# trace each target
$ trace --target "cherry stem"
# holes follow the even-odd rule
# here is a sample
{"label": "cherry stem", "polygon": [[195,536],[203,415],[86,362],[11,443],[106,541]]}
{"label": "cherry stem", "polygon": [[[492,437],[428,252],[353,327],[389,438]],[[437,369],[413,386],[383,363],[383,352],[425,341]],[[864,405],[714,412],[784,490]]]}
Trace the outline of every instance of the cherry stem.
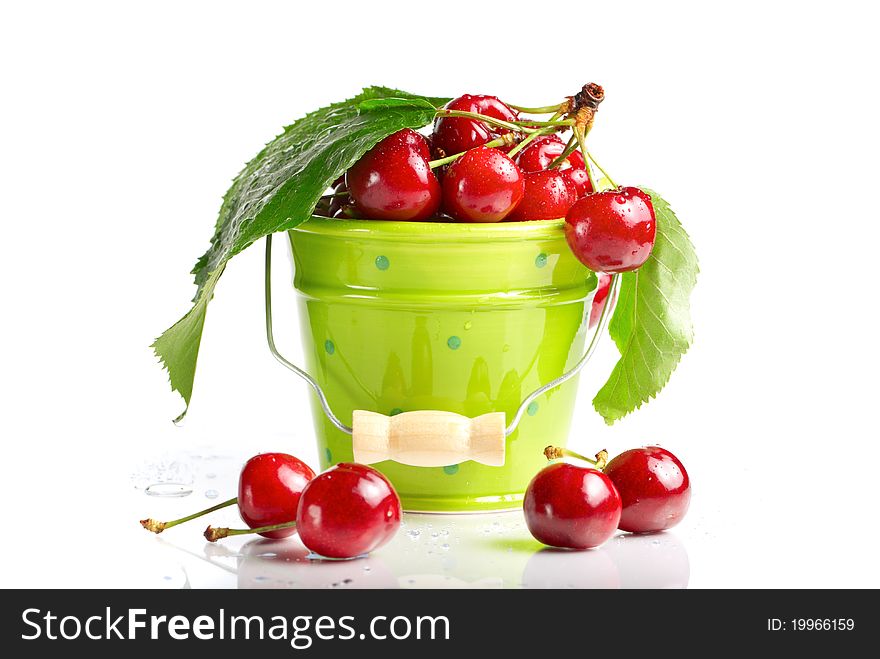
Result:
{"label": "cherry stem", "polygon": [[595,159],[591,153],[587,153],[586,155],[593,164],[601,171],[604,176],[611,184],[613,188],[617,188],[618,186],[606,171]]}
{"label": "cherry stem", "polygon": [[[488,148],[492,148],[504,146],[509,146],[516,143],[519,138],[514,133],[508,133],[486,143],[481,146]],[[459,153],[439,159],[433,160],[428,163],[431,169],[451,163],[464,155],[468,151],[464,151]]]}
{"label": "cherry stem", "polygon": [[210,542],[215,542],[223,538],[230,536],[260,533],[264,533],[284,529],[291,528],[296,526],[296,521],[289,522],[249,529],[234,529],[221,527],[217,528],[208,526],[204,533],[204,537]]}
{"label": "cherry stem", "polygon": [[594,465],[599,470],[603,469],[606,465],[608,461],[608,454],[607,450],[603,449],[596,454],[595,459],[589,458],[569,449],[562,447],[556,447],[551,445],[544,448],[544,455],[549,460],[560,459],[563,457],[569,457],[587,462]]}
{"label": "cherry stem", "polygon": [[575,120],[571,119],[556,119],[552,118],[546,121],[528,120],[522,120],[515,122],[518,126],[533,127],[571,127],[575,125]]}
{"label": "cherry stem", "polygon": [[553,121],[559,117],[560,113],[558,112],[552,116],[550,122],[546,122],[548,126],[553,126],[555,128],[551,130],[546,128],[542,131],[531,133],[527,138],[516,145],[509,151],[507,155],[512,158],[517,153],[522,150],[533,141],[538,138],[556,132],[555,125]]}
{"label": "cherry stem", "polygon": [[567,103],[565,103],[555,105],[539,107],[530,107],[507,104],[507,106],[520,112],[532,114],[539,114],[560,113],[560,107],[566,107]]}
{"label": "cherry stem", "polygon": [[158,534],[167,529],[203,516],[237,503],[237,498],[232,498],[209,508],[182,518],[167,522],[158,521],[151,518],[140,520],[142,527],[151,532]]}
{"label": "cherry stem", "polygon": [[487,124],[498,126],[512,131],[531,132],[539,129],[530,129],[526,127],[517,125],[517,124],[478,113],[456,110],[444,109],[437,110],[436,117],[453,117],[473,119],[481,121]]}
{"label": "cherry stem", "polygon": [[558,156],[548,165],[548,169],[554,169],[563,163],[577,148],[577,138],[575,134],[572,134],[563,152]]}
{"label": "cherry stem", "polygon": [[576,137],[581,151],[584,155],[584,162],[585,168],[592,190],[597,192],[597,188],[592,174],[590,165],[590,161],[586,147],[585,139],[587,131],[584,127],[579,126],[574,128],[574,133]]}

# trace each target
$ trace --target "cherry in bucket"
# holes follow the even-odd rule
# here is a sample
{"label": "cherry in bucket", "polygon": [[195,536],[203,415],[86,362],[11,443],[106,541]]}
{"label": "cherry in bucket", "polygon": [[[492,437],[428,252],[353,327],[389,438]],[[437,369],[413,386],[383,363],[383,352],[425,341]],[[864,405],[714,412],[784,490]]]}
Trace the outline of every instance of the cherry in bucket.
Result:
{"label": "cherry in bucket", "polygon": [[[444,155],[449,156],[486,144],[508,131],[502,127],[492,126],[478,117],[456,116],[444,116],[441,112],[434,124],[431,144]],[[518,119],[517,113],[495,96],[466,94],[453,100],[446,106],[446,110],[482,115],[499,120],[511,122]]]}
{"label": "cherry in bucket", "polygon": [[568,211],[566,218],[565,235],[572,252],[584,265],[596,272],[617,273],[638,269],[649,257],[654,244],[656,233],[656,220],[650,196],[638,188],[624,187],[613,190],[589,194],[577,201]]}
{"label": "cherry in bucket", "polygon": [[590,549],[601,545],[613,535],[620,519],[622,506],[621,499],[613,483],[600,469],[581,466],[565,462],[555,462],[545,467],[532,479],[526,491],[523,506],[527,526],[534,537],[542,543],[556,547],[572,549]]}
{"label": "cherry in bucket", "polygon": [[[537,172],[549,169],[556,159],[560,157],[566,149],[566,143],[556,134],[539,137],[523,149],[515,160],[524,173]],[[593,190],[586,168],[583,156],[579,151],[572,151],[558,167],[558,171],[574,185],[578,199]],[[555,217],[564,217],[563,213]]]}
{"label": "cherry in bucket", "polygon": [[575,202],[577,198],[577,187],[557,169],[524,173],[524,194],[521,201],[507,217],[506,221],[526,221],[556,219],[565,216],[568,210]]}
{"label": "cherry in bucket", "polygon": [[410,129],[403,129],[385,138],[358,160],[346,173],[345,182],[358,210],[369,219],[405,221],[425,220],[436,213],[440,205],[441,191],[440,185],[429,164],[430,150],[427,142],[423,136]]}
{"label": "cherry in bucket", "polygon": [[509,215],[522,200],[525,190],[525,185],[522,173],[513,161],[498,149],[482,146],[468,151],[449,166],[443,181],[443,205],[445,211],[458,220],[469,222],[499,222]]}
{"label": "cherry in bucket", "polygon": [[637,533],[647,533],[665,530],[678,524],[687,512],[691,496],[690,479],[680,460],[666,449],[655,446],[627,450],[610,461],[604,469],[605,474],[612,480],[621,496],[623,509],[619,525],[621,530]]}

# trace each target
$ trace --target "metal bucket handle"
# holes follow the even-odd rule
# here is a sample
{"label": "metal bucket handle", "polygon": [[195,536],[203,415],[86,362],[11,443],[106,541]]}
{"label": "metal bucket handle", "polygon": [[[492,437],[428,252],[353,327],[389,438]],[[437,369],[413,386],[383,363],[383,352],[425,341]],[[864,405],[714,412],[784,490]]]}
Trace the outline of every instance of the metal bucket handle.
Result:
{"label": "metal bucket handle", "polygon": [[524,398],[509,425],[504,426],[505,414],[500,412],[487,414],[472,419],[451,412],[429,411],[406,412],[390,417],[378,413],[359,410],[354,410],[352,427],[344,424],[333,412],[321,387],[313,377],[280,354],[275,344],[273,330],[271,283],[272,235],[266,235],[265,271],[265,313],[267,342],[272,355],[283,365],[309,384],[313,388],[324,413],[333,425],[341,431],[352,436],[355,460],[367,464],[389,459],[415,466],[443,466],[470,459],[498,467],[504,464],[505,439],[515,431],[530,403],[547,391],[559,386],[579,373],[591,358],[608,323],[610,303],[615,298],[618,281],[617,275],[612,275],[608,297],[585,353],[575,366],[565,373],[540,387]]}

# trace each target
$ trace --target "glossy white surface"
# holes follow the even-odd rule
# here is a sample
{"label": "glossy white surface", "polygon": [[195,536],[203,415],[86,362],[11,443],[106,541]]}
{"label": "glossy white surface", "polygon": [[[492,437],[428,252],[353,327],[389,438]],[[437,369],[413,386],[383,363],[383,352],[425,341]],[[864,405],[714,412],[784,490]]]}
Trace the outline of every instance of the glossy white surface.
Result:
{"label": "glossy white surface", "polygon": [[[0,544],[1,586],[219,587],[293,581],[318,586],[462,584],[511,587],[529,585],[743,587],[880,587],[877,440],[877,247],[880,243],[876,172],[880,138],[876,8],[864,2],[808,3],[613,3],[584,5],[583,26],[544,7],[549,33],[533,53],[520,45],[536,3],[506,3],[507,19],[489,2],[398,3],[380,11],[370,2],[240,4],[214,1],[139,4],[111,2],[4,3],[0,14],[0,178],[2,189],[0,458],[4,540]],[[493,93],[526,105],[560,100],[591,79],[604,84],[607,95],[589,138],[593,152],[618,182],[648,184],[669,200],[692,236],[702,263],[693,302],[696,342],[658,399],[611,428],[589,406],[615,361],[614,348],[606,341],[584,374],[570,443],[584,453],[660,442],[682,458],[694,482],[693,509],[672,535],[616,541],[585,555],[541,551],[528,539],[517,513],[484,518],[410,518],[395,543],[363,561],[316,565],[303,561],[295,540],[287,562],[241,540],[205,550],[200,524],[151,537],[136,524],[144,516],[174,516],[232,496],[240,460],[260,451],[285,450],[315,463],[307,388],[272,360],[264,344],[261,249],[249,248],[228,265],[208,313],[190,415],[181,429],[169,423],[183,408],[147,345],[190,306],[192,265],[207,246],[222,195],[242,165],[294,118],[376,83],[428,94]],[[278,257],[275,285],[278,347],[296,360],[301,350],[284,259]],[[180,500],[147,497],[141,488],[160,478],[183,480],[194,492]]]}
{"label": "glossy white surface", "polygon": [[[400,530],[391,543],[369,556],[342,562],[317,559],[294,537],[276,541],[253,536],[237,536],[211,545],[199,535],[209,521],[216,526],[242,527],[233,507],[205,518],[168,530],[159,536],[125,530],[130,546],[142,559],[138,584],[146,587],[241,588],[612,588],[640,587],[687,588],[690,576],[688,552],[678,533],[671,532],[647,536],[620,534],[597,550],[581,552],[560,551],[543,547],[529,535],[520,510],[505,513],[460,515],[406,514]],[[194,492],[188,497],[156,499],[138,491],[129,498],[133,507],[164,519],[173,519],[234,495],[234,459],[204,453],[198,456],[179,455],[173,472],[184,477]],[[218,484],[224,491],[216,497]],[[129,521],[136,521],[133,509]]]}

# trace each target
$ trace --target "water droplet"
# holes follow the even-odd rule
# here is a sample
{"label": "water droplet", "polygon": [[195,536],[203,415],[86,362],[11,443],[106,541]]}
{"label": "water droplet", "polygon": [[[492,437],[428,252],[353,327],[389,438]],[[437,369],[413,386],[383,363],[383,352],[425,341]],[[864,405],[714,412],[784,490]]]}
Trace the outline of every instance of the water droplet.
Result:
{"label": "water droplet", "polygon": [[471,329],[473,325],[472,321],[466,321],[463,326],[465,330],[469,330]]}
{"label": "water droplet", "polygon": [[155,483],[145,488],[145,493],[150,496],[172,498],[189,496],[193,491],[191,487],[187,485],[179,483],[167,482],[169,483]]}
{"label": "water droplet", "polygon": [[379,270],[383,271],[387,270],[390,266],[390,262],[387,256],[381,255],[376,257],[375,261],[375,265]]}
{"label": "water droplet", "polygon": [[447,343],[448,347],[453,350],[457,350],[461,346],[462,342],[460,337],[453,335],[448,338]]}
{"label": "water droplet", "polygon": [[421,532],[420,531],[416,529],[412,529],[407,532],[407,534],[411,539],[415,540],[419,538]]}
{"label": "water droplet", "polygon": [[219,492],[217,490],[213,489],[209,489],[205,491],[204,496],[209,499],[215,499],[219,496]]}
{"label": "water droplet", "polygon": [[217,477],[216,473],[210,472],[208,473],[206,473],[205,477],[208,479],[213,479]]}
{"label": "water droplet", "polygon": [[450,546],[448,543],[443,543],[441,546],[442,549],[447,550],[451,547]]}

